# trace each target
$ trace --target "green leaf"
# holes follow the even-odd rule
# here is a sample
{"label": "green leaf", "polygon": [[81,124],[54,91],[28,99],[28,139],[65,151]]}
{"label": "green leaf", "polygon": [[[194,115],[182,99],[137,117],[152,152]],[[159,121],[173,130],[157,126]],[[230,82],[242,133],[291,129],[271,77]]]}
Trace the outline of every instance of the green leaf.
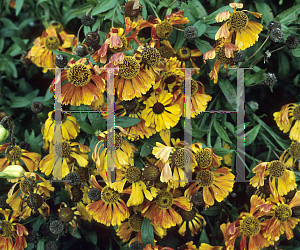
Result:
{"label": "green leaf", "polygon": [[24,42],[21,38],[17,37],[12,37],[12,39],[22,50],[26,50],[26,46]]}
{"label": "green leaf", "polygon": [[87,234],[86,235],[86,236],[91,242],[92,243],[95,245],[97,245],[97,233],[94,231],[92,231]]}
{"label": "green leaf", "polygon": [[0,55],[3,50],[5,43],[3,36],[1,39],[0,37]]}
{"label": "green leaf", "polygon": [[208,51],[213,49],[213,48],[210,44],[209,42],[202,40],[201,40],[198,38],[196,38],[195,43],[196,47],[200,50],[202,54],[206,53]]}
{"label": "green leaf", "polygon": [[207,13],[205,9],[201,3],[200,4],[199,0],[194,0],[189,3],[189,4],[191,8],[191,14],[197,19],[203,18],[203,17],[207,16]]}
{"label": "green leaf", "polygon": [[251,144],[255,139],[256,138],[261,127],[261,125],[259,124],[257,125],[245,134],[245,146],[247,146]]}
{"label": "green leaf", "polygon": [[226,132],[222,126],[216,121],[218,120],[214,120],[213,125],[218,135],[225,141],[229,143],[232,143],[229,138]]}
{"label": "green leaf", "polygon": [[298,16],[300,12],[300,4],[298,4],[280,13],[276,18],[276,20],[280,22],[281,24],[288,25],[297,20],[298,20]]}
{"label": "green leaf", "polygon": [[78,121],[78,125],[79,124],[81,129],[85,132],[89,134],[94,135],[94,131],[92,126],[83,121]]}
{"label": "green leaf", "polygon": [[44,250],[45,248],[45,244],[43,239],[40,239],[37,244],[37,250]]}
{"label": "green leaf", "polygon": [[300,57],[300,46],[299,46],[296,48],[291,50],[292,53],[294,57]]}
{"label": "green leaf", "polygon": [[265,24],[267,24],[274,19],[273,12],[272,14],[272,9],[270,8],[268,4],[262,1],[256,1],[255,2],[254,1],[256,8],[259,13],[262,13],[262,19]]}
{"label": "green leaf", "polygon": [[66,56],[67,56],[68,60],[71,60],[73,58],[74,60],[78,60],[82,58],[73,54],[71,54],[67,52],[55,50],[50,50],[56,55],[62,54]]}
{"label": "green leaf", "polygon": [[237,98],[236,91],[229,80],[227,79],[219,79],[218,84],[220,86],[221,90],[229,103],[231,104],[233,110],[236,110],[237,108]]}
{"label": "green leaf", "polygon": [[279,56],[278,61],[278,73],[277,75],[279,79],[287,79],[290,74],[289,75],[290,69],[290,62],[289,64],[290,59],[287,57],[285,53],[279,53],[278,56]]}
{"label": "green leaf", "polygon": [[220,215],[222,208],[221,206],[211,206],[213,207],[209,207],[207,210],[200,212],[203,214],[209,216],[215,216]]}
{"label": "green leaf", "polygon": [[204,243],[209,244],[210,243],[208,237],[206,233],[206,231],[204,228],[201,233],[200,239],[199,240],[199,244]]}
{"label": "green leaf", "polygon": [[70,224],[69,226],[68,224],[68,230],[72,236],[78,239],[82,238],[81,237],[80,233],[79,232],[79,231],[77,227],[75,234],[73,234],[73,229]]}
{"label": "green leaf", "polygon": [[210,16],[204,17],[204,22],[208,24],[212,24],[216,23],[216,21],[215,17],[220,13],[226,11],[231,11],[232,13],[232,8],[228,5],[229,6],[225,6],[221,8],[220,8],[209,15]]}
{"label": "green leaf", "polygon": [[267,69],[262,69],[264,70],[261,70],[251,75],[245,75],[245,86],[247,86],[258,83],[262,82],[265,78],[264,73],[265,73]]}
{"label": "green leaf", "polygon": [[205,34],[210,38],[214,40],[215,39],[215,35],[219,29],[219,28],[220,27],[216,26],[207,25]]}
{"label": "green leaf", "polygon": [[94,16],[92,15],[97,15],[97,14],[105,12],[115,7],[117,3],[117,0],[101,0],[97,5],[92,11],[91,15]]}
{"label": "green leaf", "polygon": [[93,112],[94,113],[88,113],[88,117],[92,126],[94,131],[101,130],[101,131],[105,131],[107,128],[107,124],[106,120],[102,118],[101,114]]}
{"label": "green leaf", "polygon": [[39,134],[36,138],[35,133],[33,129],[30,134],[29,134],[28,130],[25,130],[25,135],[24,133],[25,140],[30,146],[30,152],[35,152],[41,154],[41,147],[39,145],[41,141],[42,143],[42,134]]}
{"label": "green leaf", "polygon": [[35,244],[33,243],[27,243],[27,245],[26,250],[33,250],[35,248]]}
{"label": "green leaf", "polygon": [[2,21],[2,23],[3,23],[5,27],[15,30],[19,30],[19,29],[10,19],[2,17],[1,19],[0,17],[0,21]]}
{"label": "green leaf", "polygon": [[195,22],[193,26],[197,28],[198,32],[198,36],[196,37],[201,37],[202,35],[206,30],[206,24],[201,20],[197,21],[196,24]]}
{"label": "green leaf", "polygon": [[24,0],[16,0],[16,15],[17,17],[20,12],[23,6],[24,2]]}
{"label": "green leaf", "polygon": [[41,214],[40,216],[39,214],[39,218],[37,218],[32,224],[31,222],[32,230],[36,232],[37,232],[42,224],[44,223],[44,219]]}
{"label": "green leaf", "polygon": [[223,148],[217,147],[213,147],[214,154],[218,155],[219,156],[223,157],[233,152],[235,150]]}
{"label": "green leaf", "polygon": [[11,61],[7,61],[6,63],[7,67],[11,69],[12,75],[14,78],[17,78],[18,76],[17,70],[15,64]]}
{"label": "green leaf", "polygon": [[22,97],[15,97],[15,98],[11,100],[11,104],[10,108],[20,108],[28,106],[31,104],[30,100],[26,99],[28,98]]}
{"label": "green leaf", "polygon": [[124,128],[130,127],[137,124],[142,120],[138,118],[124,117],[115,117],[115,125]]}
{"label": "green leaf", "polygon": [[144,144],[143,145],[141,149],[140,155],[143,157],[144,157],[148,156],[151,152],[151,148],[148,142],[147,142]]}
{"label": "green leaf", "polygon": [[142,241],[145,246],[150,243],[152,248],[154,245],[154,238],[153,225],[152,225],[150,220],[146,218],[145,217],[142,224],[141,233]]}

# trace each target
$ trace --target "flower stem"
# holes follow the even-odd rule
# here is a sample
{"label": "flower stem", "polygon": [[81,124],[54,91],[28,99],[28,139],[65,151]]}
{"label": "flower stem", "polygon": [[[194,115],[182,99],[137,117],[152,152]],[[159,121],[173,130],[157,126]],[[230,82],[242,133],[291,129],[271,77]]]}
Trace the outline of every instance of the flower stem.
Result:
{"label": "flower stem", "polygon": [[81,30],[84,25],[81,25],[77,33],[77,46],[79,43],[79,35]]}
{"label": "flower stem", "polygon": [[146,1],[150,6],[156,17],[159,18],[158,14],[156,12],[151,4],[153,3],[149,2],[149,0],[146,0]]}

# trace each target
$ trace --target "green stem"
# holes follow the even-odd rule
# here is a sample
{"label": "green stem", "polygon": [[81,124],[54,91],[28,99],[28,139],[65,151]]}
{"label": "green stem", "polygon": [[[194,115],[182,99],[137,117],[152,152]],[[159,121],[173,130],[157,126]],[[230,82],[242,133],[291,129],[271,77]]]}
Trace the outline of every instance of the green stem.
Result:
{"label": "green stem", "polygon": [[159,18],[158,14],[156,12],[152,6],[150,1],[149,3],[149,0],[146,0],[146,1],[150,6],[156,17]]}
{"label": "green stem", "polygon": [[112,28],[114,25],[114,19],[115,13],[117,6],[114,8],[114,10],[112,18]]}

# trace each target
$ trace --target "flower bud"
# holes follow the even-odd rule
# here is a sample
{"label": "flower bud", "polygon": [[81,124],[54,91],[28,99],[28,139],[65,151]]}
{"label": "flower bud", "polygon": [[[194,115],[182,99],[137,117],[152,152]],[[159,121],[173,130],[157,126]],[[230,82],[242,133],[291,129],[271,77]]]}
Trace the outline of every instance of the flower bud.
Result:
{"label": "flower bud", "polygon": [[1,173],[0,171],[0,177],[6,178],[9,179],[13,179],[22,177],[25,172],[25,171],[22,166],[18,165],[9,165],[9,166],[5,168]]}
{"label": "flower bud", "polygon": [[4,141],[9,136],[9,132],[1,125],[0,126],[0,142]]}

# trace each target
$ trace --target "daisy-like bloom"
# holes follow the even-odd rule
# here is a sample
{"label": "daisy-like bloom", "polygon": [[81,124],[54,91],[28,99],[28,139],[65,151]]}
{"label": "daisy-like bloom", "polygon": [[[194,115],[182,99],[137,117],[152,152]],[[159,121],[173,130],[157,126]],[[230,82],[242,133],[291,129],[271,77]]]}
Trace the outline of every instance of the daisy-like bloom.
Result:
{"label": "daisy-like bloom", "polygon": [[299,161],[298,165],[298,169],[300,172],[300,142],[296,141],[293,141],[288,149],[283,152],[279,160],[285,164],[286,168],[289,168],[293,169],[296,167],[294,167],[297,160]]}
{"label": "daisy-like bloom", "polygon": [[[274,161],[268,162],[260,162],[257,166],[253,168],[252,172],[256,174],[255,176],[250,179],[250,184],[254,187],[259,187],[264,186],[264,182],[266,177],[269,176],[269,184],[271,192],[273,190],[277,192],[282,196],[287,194],[290,191],[296,188],[297,186],[295,180],[295,174],[291,171],[286,169],[286,167],[281,161],[275,160]],[[277,186],[276,184],[277,181]]]}
{"label": "daisy-like bloom", "polygon": [[77,43],[77,37],[75,35],[71,34],[67,34],[63,29],[63,25],[59,22],[55,21],[56,22],[52,22],[49,26],[49,28],[54,28],[56,31],[58,35],[58,36],[62,41],[63,42],[62,47],[65,48],[69,48],[71,47],[71,43],[74,47]]}
{"label": "daisy-like bloom", "polygon": [[203,56],[204,63],[206,63],[206,60],[215,58],[217,55],[217,58],[214,64],[214,66],[212,70],[209,74],[211,80],[214,80],[215,85],[218,81],[218,74],[220,70],[221,66],[222,63],[224,65],[223,66],[226,70],[226,76],[228,73],[227,66],[229,63],[230,67],[234,67],[233,56],[234,58],[234,51],[238,50],[238,47],[230,42],[229,43],[230,39],[222,39],[219,45],[218,45],[213,49],[205,53]]}
{"label": "daisy-like bloom", "polygon": [[29,171],[32,172],[36,171],[38,167],[38,165],[41,159],[41,155],[37,153],[26,151],[28,150],[22,149],[16,145],[10,145],[10,143],[4,144],[1,150],[2,152],[5,148],[5,157],[1,159],[0,160],[0,171],[3,171],[7,166],[12,165],[21,165],[21,162],[23,162]]}
{"label": "daisy-like bloom", "polygon": [[[160,131],[160,135],[165,144],[166,145],[156,142],[156,147],[154,147],[152,152],[155,157],[160,160],[155,164],[161,171],[161,176],[160,178],[161,182],[167,182],[173,188],[178,188],[179,186],[184,187],[188,182],[184,169],[190,164],[192,165],[192,171],[196,164],[195,160],[193,156],[191,148],[187,146],[183,149],[184,143],[178,139],[175,141],[173,138],[171,140],[170,130]],[[172,140],[173,147],[170,145]]]}
{"label": "daisy-like bloom", "polygon": [[231,3],[229,4],[233,9],[233,13],[227,11],[219,13],[216,17],[216,22],[221,22],[230,18],[226,23],[222,25],[218,31],[215,36],[215,40],[222,38],[226,38],[232,35],[235,37],[235,45],[238,46],[238,49],[243,50],[253,45],[258,39],[258,34],[263,30],[263,26],[257,22],[249,21],[248,17],[244,12],[248,12],[252,14],[257,18],[260,18],[262,14],[255,12],[251,12],[246,10],[238,11],[235,9],[244,7],[242,3]]}
{"label": "daisy-like bloom", "polygon": [[88,157],[87,153],[90,152],[89,147],[79,143],[75,142],[64,141],[53,145],[51,143],[49,154],[44,157],[41,161],[39,165],[41,172],[46,174],[47,176],[51,174],[54,168],[54,164],[57,160],[61,158],[63,159],[62,166],[62,178],[66,176],[70,171],[69,167],[70,163],[73,163],[75,159],[81,167],[85,167],[88,163]]}
{"label": "daisy-like bloom", "polygon": [[[44,216],[43,209],[50,213],[50,208],[45,202],[45,198],[50,196],[50,191],[54,191],[54,187],[52,187],[50,182],[47,181],[39,175],[35,173],[25,172],[24,175],[29,179],[30,183],[29,184],[27,179],[23,177],[18,180],[11,188],[8,194],[7,204],[9,204],[14,211],[20,211],[22,214],[22,218],[24,219],[28,218],[31,214],[32,210],[38,210],[38,212]],[[30,192],[29,192],[32,187],[34,193],[33,196],[34,201],[36,201],[37,209],[33,209],[29,199]],[[19,189],[15,190],[17,185],[19,185]]]}
{"label": "daisy-like bloom", "polygon": [[[155,196],[157,195],[157,191],[155,187],[151,187],[150,192],[147,188],[145,184],[142,180],[142,170],[135,166],[131,166],[127,165],[128,166],[125,166],[121,169],[116,169],[116,182],[112,183],[111,187],[118,191],[120,193],[126,193],[131,195],[126,203],[127,207],[133,206],[137,206],[143,203],[146,196],[147,200],[152,201]],[[123,190],[126,183],[127,182],[132,183],[129,187],[124,190]]]}
{"label": "daisy-like bloom", "polygon": [[[75,139],[80,131],[80,127],[75,117],[74,117],[70,114],[69,113],[61,112],[61,120],[62,136],[62,140],[66,140]],[[48,142],[52,142],[54,137],[55,119],[55,111],[50,111],[48,114],[48,118],[45,123],[43,135],[43,139],[46,139]]]}
{"label": "daisy-like bloom", "polygon": [[126,141],[122,136],[126,134],[125,130],[119,127],[117,128],[122,129],[120,133],[115,131],[114,133],[106,131],[98,135],[97,139],[99,140],[95,147],[93,151],[92,158],[95,162],[96,166],[99,171],[108,170],[107,166],[107,162],[108,154],[112,154],[114,149],[115,164],[116,168],[122,169],[122,166],[130,165],[134,165],[134,161],[133,159],[134,153],[137,149]]}
{"label": "daisy-like bloom", "polygon": [[126,29],[120,28],[116,28],[112,27],[106,37],[107,38],[99,50],[94,53],[92,57],[95,62],[97,62],[100,60],[101,63],[106,63],[107,59],[107,50],[110,49],[113,53],[117,54],[115,56],[115,60],[117,61],[122,57],[124,56],[124,51],[131,50],[132,48],[129,44],[131,40],[133,40],[139,45],[141,45],[140,41],[137,39],[137,35],[139,31],[138,29],[137,29],[128,36],[127,36],[133,29],[137,27],[138,23],[134,22],[131,21],[129,17],[126,17],[125,20]]}
{"label": "daisy-like bloom", "polygon": [[[265,200],[255,195],[251,196],[251,205],[249,213],[243,212],[240,214],[238,220],[230,224],[227,230],[227,235],[229,235],[229,239],[225,242],[227,249],[234,249],[234,244],[237,237],[241,236],[240,249],[256,250],[264,248],[274,244],[274,242],[267,239],[263,237],[261,231],[264,227],[264,222],[259,219],[267,214],[266,213],[261,206],[267,204]],[[248,243],[247,245],[247,240],[249,237]]]}
{"label": "daisy-like bloom", "polygon": [[166,16],[163,21],[161,19],[157,18],[153,19],[151,23],[145,20],[140,20],[138,29],[140,30],[141,29],[146,27],[150,27],[152,28],[151,33],[151,37],[158,40],[158,42],[156,46],[159,46],[160,38],[165,38],[165,39],[170,36],[173,30],[173,25],[175,25],[181,27],[179,24],[185,24],[189,22],[188,18],[184,18],[184,10],[182,10],[177,12]]}
{"label": "daisy-like bloom", "polygon": [[173,204],[180,208],[188,211],[192,209],[192,204],[186,196],[182,196],[175,198],[174,196],[174,192],[171,192],[168,186],[167,189],[159,191],[157,197],[152,201],[148,201],[144,206],[142,211],[142,215],[152,221],[152,225],[164,228],[170,228],[176,225],[181,225],[182,221],[182,217],[173,207]]}
{"label": "daisy-like bloom", "polygon": [[200,188],[203,193],[203,199],[205,203],[205,208],[213,205],[215,200],[220,202],[229,195],[229,192],[232,192],[234,183],[235,176],[231,173],[231,170],[226,167],[222,167],[213,171],[206,169],[202,169],[196,168],[195,171],[197,174],[195,178],[196,182],[192,183],[189,187],[185,192],[185,195],[189,196],[200,190]]}
{"label": "daisy-like bloom", "polygon": [[[284,198],[275,193],[275,197],[271,197],[270,200],[273,203],[270,205],[265,205],[265,210],[271,208],[271,212],[268,212],[267,216],[272,216],[272,218],[265,221],[265,226],[263,232],[264,236],[273,241],[273,240],[278,241],[280,236],[285,232],[287,239],[289,240],[294,237],[292,229],[299,223],[300,219],[292,216],[293,213],[291,208],[295,207],[300,206],[300,191],[297,191],[293,198],[290,202],[286,204]],[[264,207],[264,205],[261,206]]]}
{"label": "daisy-like bloom", "polygon": [[125,56],[123,62],[119,64],[119,71],[115,78],[115,86],[118,98],[121,100],[131,100],[136,97],[142,97],[142,94],[146,94],[149,89],[151,88],[155,81],[154,77],[147,74],[141,67],[138,61],[135,57],[131,56]]}
{"label": "daisy-like bloom", "polygon": [[91,175],[91,180],[93,187],[98,189],[101,193],[101,199],[93,202],[86,207],[88,212],[93,216],[94,220],[107,226],[111,226],[120,225],[125,219],[129,218],[129,211],[124,202],[121,198],[119,193],[110,187],[111,183],[106,181],[106,187],[101,187],[98,183],[95,176]]}
{"label": "daisy-like bloom", "polygon": [[[284,105],[279,112],[275,112],[273,115],[279,129],[286,133],[290,130],[289,136],[291,140],[293,140],[300,141],[300,131],[299,133],[300,127],[300,105],[294,103],[290,103],[285,105]],[[292,128],[293,121],[295,121],[295,123]]]}
{"label": "daisy-like bloom", "polygon": [[174,127],[179,122],[180,116],[180,106],[172,103],[173,98],[172,94],[165,90],[156,96],[155,93],[151,93],[151,95],[148,99],[144,101],[146,108],[142,112],[142,118],[146,121],[145,126],[155,128],[157,132]]}
{"label": "daisy-like bloom", "polygon": [[[82,104],[87,105],[91,105],[92,101],[96,99],[101,97],[105,89],[105,83],[104,79],[100,76],[94,74],[95,70],[92,64],[89,62],[87,58],[83,58],[78,60],[79,61],[71,60],[68,64],[68,70],[63,70],[60,76],[62,84],[61,91],[62,104],[66,105],[70,104],[79,106]],[[50,91],[51,93],[55,91],[55,83],[56,81],[55,78],[51,84]],[[67,81],[67,83],[63,84],[64,81]]]}
{"label": "daisy-like bloom", "polygon": [[203,148],[203,147],[202,143],[195,143],[192,145],[192,149],[197,163],[197,167],[200,169],[206,169],[219,168],[221,164],[222,157],[218,156],[215,153],[214,155],[213,149],[209,148]]}
{"label": "daisy-like bloom", "polygon": [[205,94],[205,89],[202,83],[198,81],[191,79],[191,99],[192,103],[191,108],[192,108],[191,113],[190,115],[189,114],[185,114],[185,89],[187,84],[185,81],[181,81],[178,85],[174,86],[174,96],[176,96],[176,101],[175,99],[174,104],[179,104],[181,108],[181,113],[183,117],[187,116],[187,118],[191,118],[189,116],[193,118],[194,118],[203,111],[205,111],[207,107],[209,101],[213,98],[209,95]]}
{"label": "daisy-like bloom", "polygon": [[[2,233],[0,235],[0,248],[2,249],[13,250],[11,249],[18,250],[22,250],[26,248],[27,247],[27,243],[24,235],[28,235],[28,231],[25,226],[22,225],[18,223],[15,222],[18,221],[19,214],[17,211],[13,210],[11,215],[10,217],[11,210],[7,209],[3,210],[4,209],[0,208],[0,212],[3,216],[4,214],[5,219],[1,221],[1,229]],[[13,238],[15,239],[15,243],[13,242]]]}
{"label": "daisy-like bloom", "polygon": [[[73,35],[67,35],[64,31],[62,38],[58,33],[55,27],[50,25],[43,33],[41,37],[36,38],[34,42],[34,46],[30,50],[27,55],[26,58],[30,59],[33,63],[40,67],[44,67],[43,71],[45,74],[48,70],[48,68],[56,68],[55,61],[54,62],[56,55],[50,50],[57,50],[66,52],[70,52],[64,48],[71,47],[71,39],[75,40]],[[65,41],[62,40],[64,37]],[[60,42],[63,41],[63,44]]]}
{"label": "daisy-like bloom", "polygon": [[188,211],[181,209],[180,210],[180,214],[183,220],[183,222],[180,226],[178,231],[180,235],[184,236],[185,235],[187,231],[187,227],[188,227],[191,233],[191,236],[193,236],[199,232],[203,231],[202,230],[202,227],[206,225],[206,222],[203,216],[199,214],[196,208],[194,207],[193,206],[192,210]]}

